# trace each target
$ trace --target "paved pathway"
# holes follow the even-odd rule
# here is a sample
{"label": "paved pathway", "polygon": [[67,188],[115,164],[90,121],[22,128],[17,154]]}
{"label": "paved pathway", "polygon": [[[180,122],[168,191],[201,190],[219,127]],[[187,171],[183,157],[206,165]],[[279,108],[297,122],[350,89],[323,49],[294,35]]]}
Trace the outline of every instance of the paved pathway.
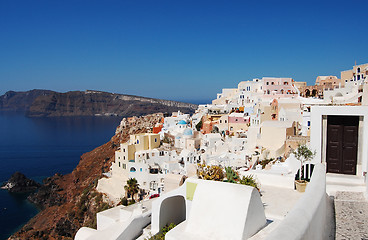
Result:
{"label": "paved pathway", "polygon": [[261,198],[265,208],[265,214],[267,219],[272,220],[283,220],[287,214],[294,206],[303,194],[292,189],[287,188],[283,188],[265,185],[262,185],[261,188],[262,197]]}
{"label": "paved pathway", "polygon": [[336,240],[346,240],[350,239],[359,240],[368,240],[368,201],[364,197],[363,192],[341,192],[337,191],[335,197],[335,205],[336,227]]}

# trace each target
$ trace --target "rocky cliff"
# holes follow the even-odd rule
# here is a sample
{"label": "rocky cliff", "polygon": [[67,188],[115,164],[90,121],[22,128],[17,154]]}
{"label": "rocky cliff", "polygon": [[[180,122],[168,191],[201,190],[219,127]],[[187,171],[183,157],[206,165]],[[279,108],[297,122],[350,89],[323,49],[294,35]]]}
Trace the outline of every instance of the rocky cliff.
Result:
{"label": "rocky cliff", "polygon": [[37,190],[41,185],[35,181],[31,179],[29,179],[23,174],[19,172],[15,172],[6,183],[4,183],[1,187],[1,189],[5,189],[9,191],[10,192],[16,193],[20,193],[31,192]]}
{"label": "rocky cliff", "polygon": [[114,158],[114,153],[121,142],[126,142],[129,138],[130,134],[143,133],[149,131],[155,124],[161,120],[164,114],[154,114],[136,118],[134,122],[130,123],[124,119],[117,128],[116,133],[109,142],[81,156],[78,166],[74,169],[72,173],[65,175],[56,174],[52,177],[45,179],[44,184],[37,193],[33,194],[28,198],[39,206],[44,209],[28,222],[25,226],[8,239],[72,239],[79,228],[83,226],[96,227],[96,213],[110,207],[108,203],[104,202],[103,195],[95,191],[95,189],[98,179],[102,177],[102,173],[108,171]]}
{"label": "rocky cliff", "polygon": [[31,91],[21,92],[9,91],[4,94],[5,95],[0,96],[0,110],[3,111],[27,111],[31,105],[37,97],[42,96],[53,94],[55,93],[55,92],[47,90],[29,90]]}
{"label": "rocky cliff", "polygon": [[179,110],[186,113],[193,113],[196,109],[198,105],[167,100],[156,99],[97,91],[73,91],[64,93],[60,93],[46,90],[33,90],[26,92],[16,92],[10,91],[0,97],[0,111],[9,111],[11,110],[26,111],[28,116],[33,117],[77,116],[108,116],[112,115],[121,116],[140,116],[157,112],[171,112]]}

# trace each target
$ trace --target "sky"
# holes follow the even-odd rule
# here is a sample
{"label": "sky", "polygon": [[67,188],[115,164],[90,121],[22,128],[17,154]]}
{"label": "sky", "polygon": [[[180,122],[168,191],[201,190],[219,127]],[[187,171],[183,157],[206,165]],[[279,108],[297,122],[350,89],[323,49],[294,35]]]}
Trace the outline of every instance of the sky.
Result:
{"label": "sky", "polygon": [[62,92],[77,90],[96,90],[166,99],[200,103],[210,102],[222,88],[236,88],[240,81],[266,77],[290,77],[297,81],[305,81],[311,86],[318,75],[335,75],[340,77],[340,71],[351,69],[355,63],[359,64],[368,63],[368,30],[367,0],[355,1],[261,1],[218,1],[184,0],[180,1],[150,0],[118,1],[70,0],[0,0],[0,96],[9,90],[22,91],[34,89],[47,89]]}

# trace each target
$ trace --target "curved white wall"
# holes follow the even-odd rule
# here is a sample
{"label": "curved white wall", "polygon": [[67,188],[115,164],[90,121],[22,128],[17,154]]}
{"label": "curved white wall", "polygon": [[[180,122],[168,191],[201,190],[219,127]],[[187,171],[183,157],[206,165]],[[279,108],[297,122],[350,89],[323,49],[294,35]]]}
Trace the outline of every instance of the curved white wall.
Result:
{"label": "curved white wall", "polygon": [[317,164],[314,169],[311,181],[308,185],[306,191],[296,205],[280,224],[278,225],[276,229],[269,234],[266,239],[271,240],[281,239],[286,240],[308,239],[312,239],[314,240],[334,238],[333,230],[334,224],[333,205],[331,200],[326,193],[326,172],[324,164]]}

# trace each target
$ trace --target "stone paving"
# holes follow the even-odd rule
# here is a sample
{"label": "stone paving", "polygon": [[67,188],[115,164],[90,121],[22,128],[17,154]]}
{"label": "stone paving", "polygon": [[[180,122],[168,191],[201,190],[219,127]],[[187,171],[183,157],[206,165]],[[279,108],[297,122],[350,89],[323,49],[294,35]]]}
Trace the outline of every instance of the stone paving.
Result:
{"label": "stone paving", "polygon": [[368,240],[368,202],[365,198],[362,192],[341,192],[337,191],[335,197],[335,206],[336,228],[336,240],[348,240],[352,239],[357,240]]}

